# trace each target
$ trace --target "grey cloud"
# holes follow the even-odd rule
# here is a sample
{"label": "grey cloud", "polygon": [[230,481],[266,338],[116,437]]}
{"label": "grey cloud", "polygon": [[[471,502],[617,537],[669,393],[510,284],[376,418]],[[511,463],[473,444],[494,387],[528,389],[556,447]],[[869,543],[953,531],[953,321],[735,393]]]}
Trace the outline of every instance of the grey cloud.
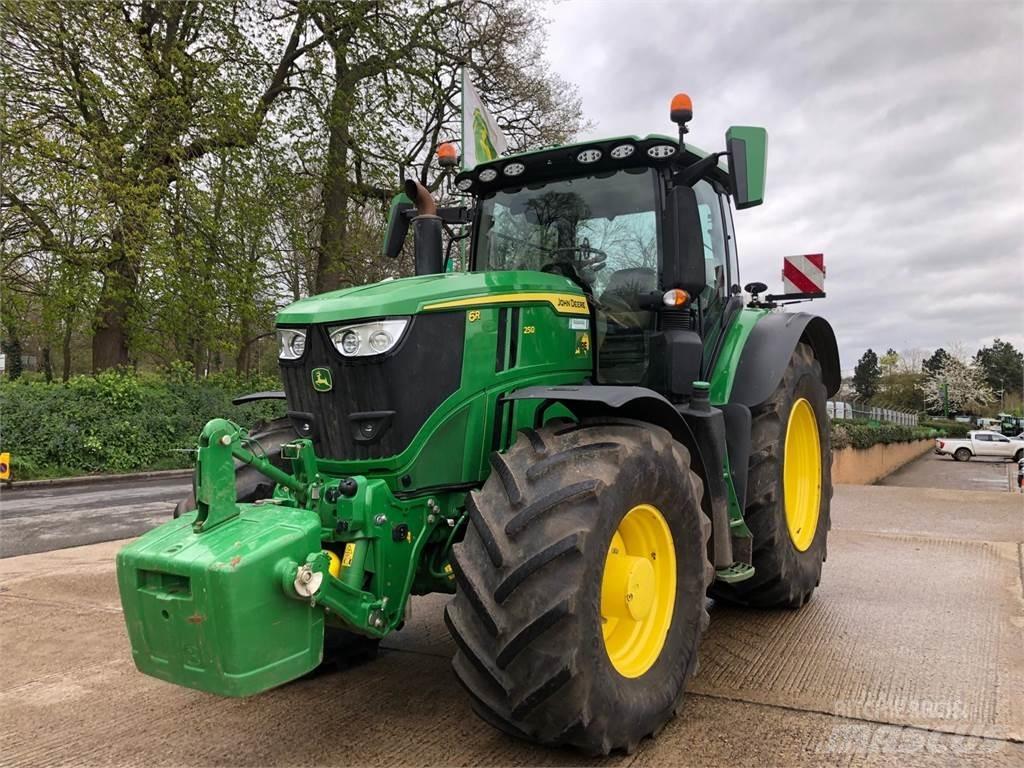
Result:
{"label": "grey cloud", "polygon": [[728,124],[765,124],[770,134],[767,204],[735,216],[744,279],[760,278],[778,287],[782,255],[820,251],[826,252],[829,298],[813,306],[837,327],[844,367],[849,370],[865,348],[932,348],[960,341],[970,349],[999,336],[1024,347],[1024,313],[1021,288],[1024,254],[1024,4],[976,2],[885,2],[627,3],[578,0],[551,8],[550,57],[559,73],[580,85],[585,111],[597,124],[593,136],[672,131],[666,104],[674,91],[687,90],[694,100],[693,142],[708,149],[720,149]]}

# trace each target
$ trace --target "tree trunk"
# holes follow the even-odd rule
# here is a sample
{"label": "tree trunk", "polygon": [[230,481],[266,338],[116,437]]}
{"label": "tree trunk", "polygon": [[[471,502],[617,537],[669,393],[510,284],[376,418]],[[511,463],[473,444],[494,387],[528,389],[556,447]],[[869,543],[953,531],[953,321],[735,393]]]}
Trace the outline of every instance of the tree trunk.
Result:
{"label": "tree trunk", "polygon": [[71,375],[72,359],[72,343],[73,323],[72,316],[69,312],[69,316],[65,320],[65,324],[62,342],[62,382],[67,383]]}
{"label": "tree trunk", "polygon": [[250,328],[248,318],[244,317],[240,321],[238,341],[238,350],[235,363],[236,373],[239,376],[248,376],[250,372],[250,346],[251,342],[249,338]]}
{"label": "tree trunk", "polygon": [[127,311],[128,305],[123,288],[126,283],[122,274],[111,273],[104,276],[103,284],[94,324],[95,330],[92,342],[92,367],[93,373],[128,364],[129,358],[127,324]]}
{"label": "tree trunk", "polygon": [[350,135],[349,117],[353,106],[352,86],[348,82],[344,48],[339,46],[334,49],[335,63],[335,82],[329,117],[329,142],[323,182],[324,208],[321,224],[316,277],[316,294],[340,288],[342,281],[346,246],[350,189],[348,167]]}
{"label": "tree trunk", "polygon": [[53,377],[53,373],[50,346],[42,347],[42,368],[46,383],[52,383]]}
{"label": "tree trunk", "polygon": [[18,337],[12,334],[11,340],[4,345],[4,351],[6,355],[6,373],[9,380],[15,380],[21,377],[22,371],[22,350],[20,340]]}
{"label": "tree trunk", "polygon": [[136,270],[130,260],[125,237],[125,228],[123,224],[114,231],[112,238],[112,258],[104,269],[102,286],[94,321],[94,333],[92,343],[92,373],[129,364],[129,342],[128,325],[130,312],[136,298],[137,286]]}

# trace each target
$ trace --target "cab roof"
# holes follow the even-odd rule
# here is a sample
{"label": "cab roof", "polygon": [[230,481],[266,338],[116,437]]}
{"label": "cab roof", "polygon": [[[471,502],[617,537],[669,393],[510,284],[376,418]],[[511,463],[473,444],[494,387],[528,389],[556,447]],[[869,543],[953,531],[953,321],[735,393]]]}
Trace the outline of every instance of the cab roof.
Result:
{"label": "cab roof", "polygon": [[[486,196],[500,189],[627,168],[646,167],[665,168],[678,148],[678,139],[666,135],[652,134],[645,137],[623,136],[544,148],[501,157],[462,171],[454,178],[457,189],[480,196]],[[710,177],[728,187],[728,166],[721,161],[709,173]],[[707,157],[709,153],[687,142],[685,149],[687,159],[692,163]]]}

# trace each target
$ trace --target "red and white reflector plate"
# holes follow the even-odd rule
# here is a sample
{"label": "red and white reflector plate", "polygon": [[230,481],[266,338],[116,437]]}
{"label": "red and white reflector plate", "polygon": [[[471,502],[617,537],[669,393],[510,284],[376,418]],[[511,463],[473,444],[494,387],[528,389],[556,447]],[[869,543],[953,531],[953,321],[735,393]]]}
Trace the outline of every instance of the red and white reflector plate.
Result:
{"label": "red and white reflector plate", "polygon": [[825,269],[823,254],[810,254],[804,255],[784,257],[784,263],[782,276],[784,293],[824,293]]}

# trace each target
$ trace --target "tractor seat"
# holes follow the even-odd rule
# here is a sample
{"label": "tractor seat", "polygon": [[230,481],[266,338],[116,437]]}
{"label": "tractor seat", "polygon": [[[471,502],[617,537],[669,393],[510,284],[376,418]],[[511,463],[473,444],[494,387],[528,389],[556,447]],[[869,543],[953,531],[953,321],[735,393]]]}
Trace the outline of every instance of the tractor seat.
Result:
{"label": "tractor seat", "polygon": [[646,328],[649,324],[649,312],[639,308],[639,297],[644,294],[648,294],[657,290],[657,275],[653,269],[638,267],[618,270],[611,275],[607,286],[600,296],[600,302],[604,307],[620,324],[636,328]]}

